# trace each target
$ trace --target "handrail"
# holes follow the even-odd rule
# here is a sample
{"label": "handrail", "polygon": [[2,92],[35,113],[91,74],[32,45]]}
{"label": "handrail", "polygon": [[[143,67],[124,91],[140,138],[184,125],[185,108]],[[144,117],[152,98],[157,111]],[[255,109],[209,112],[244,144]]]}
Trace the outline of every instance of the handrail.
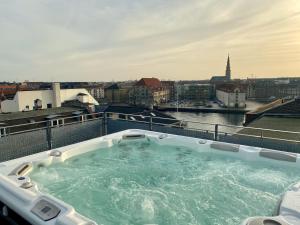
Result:
{"label": "handrail", "polygon": [[276,140],[290,142],[296,143],[300,143],[300,139],[299,141],[294,139],[288,139],[276,138],[267,136],[263,136],[250,134],[237,133],[225,132],[218,132],[222,134],[223,134],[227,135],[225,134],[234,135],[241,136],[250,137],[254,137],[260,139],[265,139]]}
{"label": "handrail", "polygon": [[[299,135],[300,137],[300,132],[281,130],[269,129],[265,128],[249,127],[238,126],[226,124],[221,124],[202,122],[191,120],[180,120],[173,118],[168,118],[157,116],[153,116],[138,114],[119,113],[109,112],[101,112],[99,113],[80,114],[75,116],[61,117],[56,118],[45,121],[41,121],[0,127],[0,130],[4,130],[3,134],[0,133],[0,137],[16,134],[35,131],[43,129],[47,129],[49,126],[49,121],[64,121],[70,119],[77,119],[83,117],[85,120],[71,122],[50,126],[50,127],[58,127],[65,126],[73,124],[77,124],[86,122],[104,119],[104,120],[109,119],[113,120],[126,121],[138,123],[149,124],[149,128],[152,129],[152,125],[158,125],[171,127],[176,128],[182,128],[186,130],[202,131],[206,132],[213,133],[217,136],[220,134],[227,134],[232,135],[253,137],[261,139],[271,139],[283,141],[287,141],[296,143],[300,142],[296,138],[295,140],[279,138],[275,138],[264,135],[264,132],[284,133],[285,134]],[[155,119],[180,122],[180,124],[191,123],[195,124],[199,124],[199,128],[195,128],[182,126],[174,123],[170,123],[156,122],[152,120]],[[17,128],[29,126],[39,125],[40,124],[45,124],[45,126],[11,132],[7,132],[13,128]],[[241,129],[245,130],[249,130],[260,131],[260,135],[241,133]],[[225,127],[237,129],[237,131],[231,132],[226,132],[222,131],[221,127]],[[200,125],[207,125],[212,126],[211,130],[209,129],[202,129]],[[133,120],[129,118],[130,116],[143,118],[143,120]],[[117,119],[111,116],[107,116],[110,114],[116,114],[118,115]],[[215,130],[216,125],[220,130]],[[121,115],[125,116],[125,118],[120,118]],[[149,118],[149,121],[145,120],[146,118]]]}
{"label": "handrail", "polygon": [[[210,123],[202,122],[191,120],[181,120],[174,118],[169,118],[154,116],[144,116],[142,117],[148,118],[152,117],[153,118],[167,120],[179,121],[191,123],[195,123],[205,125],[209,125],[213,126],[217,125],[225,127],[237,128],[246,129],[260,130],[267,131],[281,132],[284,133],[299,134],[300,136],[300,132],[291,131],[281,130],[272,129],[264,128],[251,127],[237,126],[239,125],[222,124]],[[107,113],[111,113],[120,115],[133,116],[140,116],[140,114],[129,114],[123,113],[105,112]],[[126,120],[125,118],[124,120]]]}
{"label": "handrail", "polygon": [[82,116],[88,117],[89,116],[101,115],[105,113],[100,112],[102,113],[93,113],[85,114],[81,114],[74,116],[63,117],[59,117],[52,119],[42,121],[38,121],[25,123],[13,125],[11,125],[0,127],[1,129],[6,128],[11,128],[15,127],[28,126],[38,124],[47,123],[48,121],[55,120],[63,120],[79,118]]}
{"label": "handrail", "polygon": [[[13,128],[29,126],[41,124],[45,124],[45,126],[33,128],[31,129],[26,129],[19,131],[9,132],[5,132],[5,134],[1,134],[0,132],[0,137],[18,134],[23,133],[31,132],[46,129],[47,127],[51,127],[51,128],[55,127],[59,127],[66,126],[74,124],[79,124],[84,122],[88,122],[98,120],[104,118],[102,117],[93,118],[89,119],[85,119],[84,121],[77,121],[60,124],[48,126],[50,125],[48,123],[52,121],[63,121],[68,119],[72,119],[78,118],[83,115],[79,115],[81,116],[63,117],[57,118],[49,120],[30,123],[21,124],[5,126],[4,127],[0,127],[0,130],[3,130],[8,131],[12,129]],[[94,114],[82,114],[86,117],[87,117]]]}

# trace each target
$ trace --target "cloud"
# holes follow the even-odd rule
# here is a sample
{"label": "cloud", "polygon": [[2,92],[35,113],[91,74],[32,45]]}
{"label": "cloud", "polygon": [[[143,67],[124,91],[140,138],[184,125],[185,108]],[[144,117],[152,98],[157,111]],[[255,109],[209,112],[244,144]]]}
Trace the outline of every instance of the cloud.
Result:
{"label": "cloud", "polygon": [[95,80],[118,80],[135,79],[144,74],[150,76],[154,74],[162,79],[204,79],[216,74],[223,74],[227,52],[231,53],[233,70],[236,77],[245,77],[252,73],[263,76],[292,75],[300,75],[300,29],[300,4],[298,0],[222,0],[189,0],[185,1],[173,0],[148,0],[144,1],[132,0],[119,1],[115,0],[50,0],[46,1],[30,0],[26,1],[13,0],[0,2],[0,73],[3,80]]}

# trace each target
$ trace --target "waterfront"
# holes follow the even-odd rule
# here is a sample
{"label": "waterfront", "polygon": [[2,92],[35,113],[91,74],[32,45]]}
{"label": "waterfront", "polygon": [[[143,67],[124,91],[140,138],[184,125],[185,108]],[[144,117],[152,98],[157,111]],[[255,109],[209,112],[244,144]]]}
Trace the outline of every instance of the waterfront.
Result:
{"label": "waterfront", "polygon": [[[242,126],[244,121],[244,114],[219,113],[199,113],[177,112],[167,112],[167,114],[171,115],[177,119],[187,121],[193,121],[198,122],[200,123],[187,122],[187,127],[190,128],[208,130],[212,130],[215,128],[211,125],[205,124],[198,124],[201,123],[222,124],[227,125]],[[263,103],[256,102],[252,101],[248,101],[250,102],[247,102],[247,109],[252,110],[263,105]],[[222,131],[227,132],[232,132],[233,130],[232,128],[226,127],[222,127]]]}

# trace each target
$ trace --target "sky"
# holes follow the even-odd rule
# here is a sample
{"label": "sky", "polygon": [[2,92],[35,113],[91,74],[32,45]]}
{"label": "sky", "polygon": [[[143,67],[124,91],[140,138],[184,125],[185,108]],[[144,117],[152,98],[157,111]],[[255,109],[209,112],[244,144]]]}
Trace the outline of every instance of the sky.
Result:
{"label": "sky", "polygon": [[0,5],[0,80],[11,81],[107,81],[132,80],[144,77],[155,77],[165,80],[209,79],[212,75],[224,75],[227,55],[230,53],[233,78],[293,76],[300,76],[300,0],[117,0],[1,0]]}

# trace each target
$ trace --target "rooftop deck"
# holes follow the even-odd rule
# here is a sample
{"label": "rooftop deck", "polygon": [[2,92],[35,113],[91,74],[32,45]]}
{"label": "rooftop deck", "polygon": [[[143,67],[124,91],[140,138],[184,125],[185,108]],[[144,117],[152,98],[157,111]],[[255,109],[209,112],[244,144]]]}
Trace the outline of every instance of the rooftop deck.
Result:
{"label": "rooftop deck", "polygon": [[[300,152],[300,133],[299,128],[293,119],[289,123],[295,126],[295,132],[257,128],[258,127],[245,127],[220,124],[202,123],[194,121],[180,121],[174,118],[168,117],[161,118],[158,114],[152,114],[142,115],[105,112],[96,114],[83,114],[70,117],[63,117],[53,118],[46,121],[7,126],[0,127],[0,161],[5,161],[63,146],[87,140],[108,134],[129,129],[141,129],[192,137],[214,140],[242,145],[246,145],[272,149],[290,152]],[[195,124],[194,128],[184,127],[187,122]],[[275,137],[269,134],[277,134]],[[284,129],[284,125],[282,125],[281,129]],[[269,122],[265,121],[266,125]]]}

